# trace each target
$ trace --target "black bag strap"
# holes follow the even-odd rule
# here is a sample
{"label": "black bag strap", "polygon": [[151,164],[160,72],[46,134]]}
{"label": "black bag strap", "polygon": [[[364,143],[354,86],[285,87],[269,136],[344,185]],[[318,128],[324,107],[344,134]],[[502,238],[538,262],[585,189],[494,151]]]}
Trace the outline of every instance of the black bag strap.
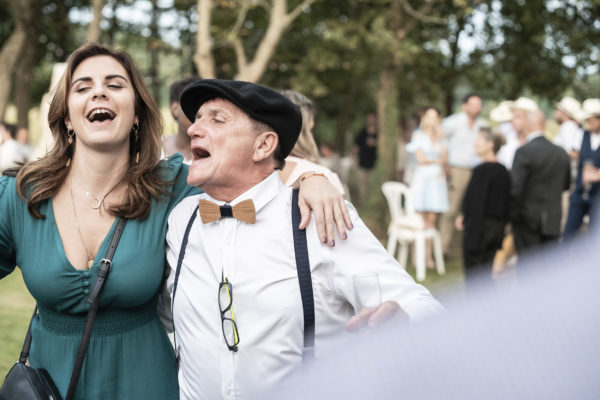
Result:
{"label": "black bag strap", "polygon": [[174,281],[173,292],[171,299],[171,309],[173,321],[173,336],[174,346],[176,355],[176,359],[177,367],[179,364],[179,351],[177,345],[175,330],[174,315],[174,304],[176,292],[182,264],[187,246],[190,231],[193,224],[197,216],[198,212],[197,208],[195,208],[193,213],[190,218],[186,228],[182,242],[178,259]]}
{"label": "black bag strap", "polygon": [[308,360],[314,357],[315,327],[315,317],[312,281],[307,246],[306,231],[298,229],[301,219],[300,210],[298,204],[298,190],[293,190],[292,199],[292,218],[294,245],[296,263],[302,301],[304,317],[304,340],[303,359]]}
{"label": "black bag strap", "polygon": [[37,304],[33,312],[29,325],[26,335],[25,339],[20,355],[19,359],[19,363],[24,364],[26,364],[28,358],[31,342],[32,337],[31,334],[31,326],[35,317],[37,314]]}
{"label": "black bag strap", "polygon": [[99,306],[101,294],[108,275],[112,267],[112,260],[122,234],[126,222],[126,218],[119,218],[117,225],[113,233],[105,258],[101,260],[97,275],[97,279],[93,289],[86,300],[91,304],[87,317],[87,320],[75,363],[67,393],[66,400],[71,400],[74,396],[89,343],[92,329]]}

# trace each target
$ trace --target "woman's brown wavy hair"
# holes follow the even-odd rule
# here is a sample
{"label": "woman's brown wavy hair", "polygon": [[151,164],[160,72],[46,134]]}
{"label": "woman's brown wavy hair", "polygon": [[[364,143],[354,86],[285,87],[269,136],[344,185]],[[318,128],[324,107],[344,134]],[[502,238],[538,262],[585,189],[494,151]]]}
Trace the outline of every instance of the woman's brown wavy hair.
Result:
{"label": "woman's brown wavy hair", "polygon": [[[123,180],[127,185],[125,197],[121,204],[112,206],[107,210],[110,214],[131,219],[144,219],[149,215],[152,198],[161,199],[168,193],[165,187],[173,182],[165,181],[161,172],[160,159],[163,122],[158,106],[148,91],[139,72],[130,56],[124,51],[113,49],[91,42],[82,45],[69,56],[64,74],[57,85],[49,108],[48,121],[54,140],[53,148],[42,158],[27,164],[17,174],[17,189],[19,194],[28,204],[29,213],[35,218],[44,218],[39,209],[42,203],[56,194],[66,178],[69,168],[66,164],[72,153],[67,140],[67,128],[64,121],[68,115],[68,96],[74,71],[82,61],[95,56],[110,56],[120,63],[128,73],[135,93],[135,112],[139,120],[139,130],[140,150],[139,163],[135,163],[134,133],[130,133],[130,151],[129,166]],[[76,138],[71,146],[76,146]]]}

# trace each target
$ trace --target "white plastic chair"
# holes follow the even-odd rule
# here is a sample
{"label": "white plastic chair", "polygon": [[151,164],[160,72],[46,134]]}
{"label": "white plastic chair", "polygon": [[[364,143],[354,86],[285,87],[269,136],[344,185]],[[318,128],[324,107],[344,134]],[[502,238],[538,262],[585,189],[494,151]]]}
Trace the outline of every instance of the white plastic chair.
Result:
{"label": "white plastic chair", "polygon": [[426,278],[425,243],[426,239],[433,239],[433,247],[436,270],[440,275],[445,273],[445,268],[440,233],[434,228],[425,229],[423,218],[413,210],[412,195],[409,187],[402,183],[389,181],[382,184],[382,190],[387,200],[391,216],[391,220],[388,229],[388,237],[387,250],[391,255],[395,256],[397,243],[401,245],[398,260],[402,266],[406,269],[409,245],[415,243],[416,280],[422,281]]}

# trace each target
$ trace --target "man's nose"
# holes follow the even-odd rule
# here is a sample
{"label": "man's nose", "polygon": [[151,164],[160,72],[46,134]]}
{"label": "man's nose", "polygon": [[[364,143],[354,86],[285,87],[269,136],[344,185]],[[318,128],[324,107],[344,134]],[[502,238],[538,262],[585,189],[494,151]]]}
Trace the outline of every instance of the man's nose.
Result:
{"label": "man's nose", "polygon": [[188,128],[187,133],[191,138],[196,137],[204,137],[205,135],[205,131],[199,118],[196,118],[196,119],[192,125]]}

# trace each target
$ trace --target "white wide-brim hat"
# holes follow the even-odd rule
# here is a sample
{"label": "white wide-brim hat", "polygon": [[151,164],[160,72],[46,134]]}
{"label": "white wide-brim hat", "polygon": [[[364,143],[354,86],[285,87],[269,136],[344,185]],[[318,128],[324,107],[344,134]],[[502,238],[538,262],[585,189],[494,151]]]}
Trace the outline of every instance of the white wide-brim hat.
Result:
{"label": "white wide-brim hat", "polygon": [[511,107],[513,102],[508,100],[506,100],[501,102],[495,107],[490,111],[489,118],[493,121],[498,123],[505,122],[512,120],[513,116],[511,111]]}
{"label": "white wide-brim hat", "polygon": [[581,110],[581,106],[579,102],[572,97],[567,96],[562,98],[560,102],[555,103],[555,107],[566,114],[573,119],[578,120],[582,114]]}
{"label": "white wide-brim hat", "polygon": [[510,107],[511,110],[518,109],[518,110],[522,110],[527,112],[538,111],[539,109],[537,103],[533,100],[529,98],[525,97],[519,97],[517,100],[513,101]]}
{"label": "white wide-brim hat", "polygon": [[600,117],[600,99],[596,98],[591,98],[584,101],[582,105],[581,120],[584,120],[593,117]]}

